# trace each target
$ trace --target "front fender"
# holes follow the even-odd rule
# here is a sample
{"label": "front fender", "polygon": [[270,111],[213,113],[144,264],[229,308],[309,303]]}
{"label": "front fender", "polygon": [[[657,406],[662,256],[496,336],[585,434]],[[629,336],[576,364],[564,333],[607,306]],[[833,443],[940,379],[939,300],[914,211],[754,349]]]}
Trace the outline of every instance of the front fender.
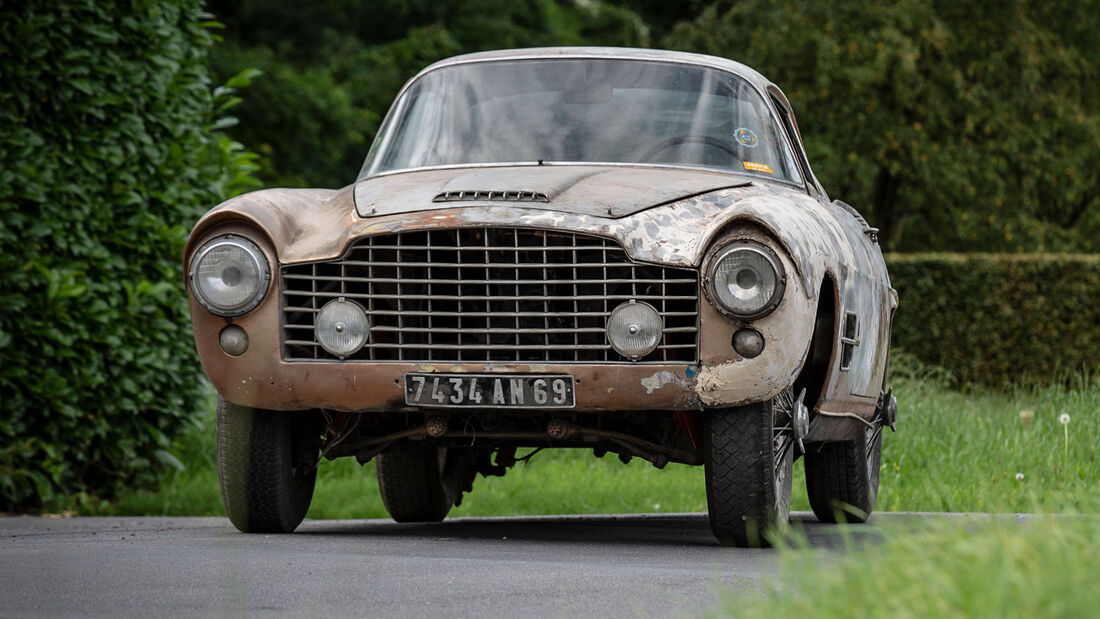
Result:
{"label": "front fender", "polygon": [[[771,237],[762,230],[754,227],[738,227],[725,232],[723,239],[751,239],[771,246],[779,257],[787,276],[786,288],[783,298],[774,311],[764,317],[748,322],[735,321],[720,313],[704,295],[700,296],[700,367],[695,388],[701,402],[705,407],[730,407],[771,399],[793,384],[808,356],[815,321],[816,292],[807,291],[800,277],[791,275],[797,272],[791,256]],[[732,343],[734,333],[740,328],[754,328],[764,336],[765,350],[755,358],[744,358],[734,350]]]}

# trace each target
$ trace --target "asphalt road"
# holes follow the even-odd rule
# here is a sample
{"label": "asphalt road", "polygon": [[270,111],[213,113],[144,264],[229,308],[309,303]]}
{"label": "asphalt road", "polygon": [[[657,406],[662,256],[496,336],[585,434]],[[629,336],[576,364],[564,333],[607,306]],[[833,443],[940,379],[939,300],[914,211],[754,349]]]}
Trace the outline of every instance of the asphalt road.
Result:
{"label": "asphalt road", "polygon": [[[218,616],[256,614],[302,617],[354,616],[377,617],[673,616],[696,615],[714,609],[719,590],[736,594],[759,589],[778,577],[780,559],[775,551],[720,548],[712,537],[704,514],[665,515],[485,518],[452,519],[436,525],[402,525],[387,521],[306,521],[294,535],[243,535],[222,518],[0,518],[0,616]],[[841,528],[859,541],[880,538],[875,526],[900,516],[876,514],[870,525],[841,527],[817,524],[811,514],[799,513],[792,520],[804,528],[812,546],[833,551],[815,554],[816,560],[829,561],[846,547]]]}

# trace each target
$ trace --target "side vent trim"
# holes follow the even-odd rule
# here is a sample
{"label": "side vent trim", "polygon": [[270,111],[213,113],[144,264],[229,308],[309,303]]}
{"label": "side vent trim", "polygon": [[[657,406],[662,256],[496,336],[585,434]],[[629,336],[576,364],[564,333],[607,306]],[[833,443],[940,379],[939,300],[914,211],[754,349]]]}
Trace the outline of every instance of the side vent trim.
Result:
{"label": "side vent trim", "polygon": [[845,371],[850,369],[855,347],[859,345],[860,342],[858,330],[858,315],[852,312],[846,312],[842,333],[840,338],[841,348],[841,357],[840,370]]}

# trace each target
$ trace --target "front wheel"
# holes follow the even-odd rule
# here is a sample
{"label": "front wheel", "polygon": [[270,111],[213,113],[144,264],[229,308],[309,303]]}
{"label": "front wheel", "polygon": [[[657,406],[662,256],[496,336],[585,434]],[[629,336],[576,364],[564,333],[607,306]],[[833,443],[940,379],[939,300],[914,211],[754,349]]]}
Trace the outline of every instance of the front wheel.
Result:
{"label": "front wheel", "polygon": [[881,460],[881,426],[863,428],[859,438],[850,441],[829,443],[816,447],[810,447],[805,456],[806,478],[809,502],[814,513],[820,521],[829,523],[844,522],[862,523],[866,521],[874,509],[877,499]]}
{"label": "front wheel", "polygon": [[792,397],[789,389],[772,400],[740,407],[713,411],[708,418],[708,429],[704,436],[704,462],[709,516],[712,530],[721,544],[743,547],[767,546],[766,532],[787,522],[789,517],[793,458],[791,419]]}
{"label": "front wheel", "polygon": [[301,415],[253,409],[232,404],[219,397],[217,415],[218,474],[223,503],[229,519],[239,531],[249,533],[290,533],[303,521],[310,504],[315,484],[320,432],[310,432],[317,427]]}
{"label": "front wheel", "polygon": [[376,457],[376,469],[381,497],[387,511],[396,522],[439,522],[443,520],[453,503],[453,494],[448,487],[445,471],[447,462],[447,449],[433,446],[403,445],[389,449]]}

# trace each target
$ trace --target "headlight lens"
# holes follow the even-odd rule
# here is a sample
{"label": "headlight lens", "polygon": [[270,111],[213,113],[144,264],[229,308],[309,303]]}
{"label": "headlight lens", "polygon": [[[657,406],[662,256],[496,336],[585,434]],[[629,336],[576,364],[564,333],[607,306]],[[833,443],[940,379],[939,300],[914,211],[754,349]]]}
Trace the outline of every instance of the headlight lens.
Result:
{"label": "headlight lens", "polygon": [[212,313],[225,317],[239,316],[255,308],[266,294],[269,287],[270,273],[267,260],[258,246],[246,238],[236,235],[224,235],[211,240],[201,247],[192,261],[190,275],[193,292],[200,303]]}
{"label": "headlight lens", "polygon": [[357,303],[340,298],[325,304],[317,315],[315,323],[316,335],[321,346],[331,354],[343,358],[357,352],[366,342],[369,336],[370,324],[366,313]]}
{"label": "headlight lens", "polygon": [[776,307],[782,298],[785,286],[783,266],[775,253],[762,244],[745,241],[730,244],[720,249],[710,262],[707,291],[718,309],[738,319],[746,320],[758,318],[768,314]]}
{"label": "headlight lens", "polygon": [[656,309],[647,303],[632,300],[618,306],[610,313],[606,328],[608,340],[613,349],[621,355],[633,360],[641,358],[653,351],[659,342],[663,333],[663,321]]}

